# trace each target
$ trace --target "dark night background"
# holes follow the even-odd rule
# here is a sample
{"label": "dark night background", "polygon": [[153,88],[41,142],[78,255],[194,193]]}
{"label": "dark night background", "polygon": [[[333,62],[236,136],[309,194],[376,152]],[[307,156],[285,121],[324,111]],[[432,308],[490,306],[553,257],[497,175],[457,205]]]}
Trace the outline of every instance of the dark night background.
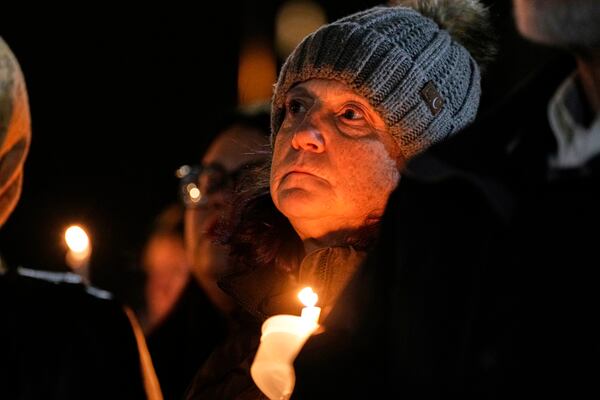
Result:
{"label": "dark night background", "polygon": [[[70,223],[81,223],[88,228],[93,244],[92,266],[111,278],[98,283],[108,288],[125,275],[144,237],[148,224],[161,208],[176,199],[177,185],[174,171],[180,164],[198,161],[215,131],[216,121],[237,103],[237,71],[240,43],[248,37],[259,36],[272,39],[274,18],[280,1],[246,1],[212,3],[209,12],[205,3],[182,7],[169,3],[132,10],[115,7],[81,9],[73,8],[43,10],[26,8],[0,14],[0,33],[19,59],[27,82],[31,105],[33,140],[26,166],[24,188],[19,206],[0,232],[0,250],[8,264],[47,269],[64,269],[63,229]],[[509,0],[489,1],[500,42],[500,56],[485,78],[483,108],[507,92],[508,88],[536,65],[548,59],[546,52],[519,39],[514,31]],[[378,3],[373,1],[332,1],[321,1],[329,21]]]}

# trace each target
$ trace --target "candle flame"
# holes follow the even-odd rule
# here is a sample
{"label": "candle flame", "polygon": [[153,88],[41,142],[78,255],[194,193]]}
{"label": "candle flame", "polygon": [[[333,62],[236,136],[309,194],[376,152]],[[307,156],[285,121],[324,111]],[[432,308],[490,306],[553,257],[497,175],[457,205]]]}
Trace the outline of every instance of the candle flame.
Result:
{"label": "candle flame", "polygon": [[77,225],[72,225],[66,229],[65,234],[65,240],[70,250],[77,253],[82,253],[87,251],[89,247],[90,243],[89,238],[87,234],[83,228]]}
{"label": "candle flame", "polygon": [[318,300],[318,295],[313,291],[311,287],[306,287],[298,293],[298,297],[303,304],[307,307],[314,307]]}

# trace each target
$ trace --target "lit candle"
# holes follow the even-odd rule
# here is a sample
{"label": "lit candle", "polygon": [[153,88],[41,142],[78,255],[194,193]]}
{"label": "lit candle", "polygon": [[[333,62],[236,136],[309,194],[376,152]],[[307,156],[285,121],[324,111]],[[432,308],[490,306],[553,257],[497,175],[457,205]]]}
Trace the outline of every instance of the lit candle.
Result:
{"label": "lit candle", "polygon": [[297,294],[304,306],[300,317],[292,315],[278,315],[271,317],[265,321],[262,327],[261,341],[255,358],[250,370],[252,378],[261,391],[271,400],[287,399],[291,396],[295,383],[295,373],[293,367],[293,362],[307,339],[318,327],[318,321],[321,309],[315,305],[319,297],[309,288],[305,288]]}
{"label": "lit candle", "polygon": [[318,300],[318,295],[310,287],[306,287],[298,293],[298,297],[305,306],[302,310],[300,317],[315,324],[318,324],[318,320],[321,312],[321,308],[315,306]]}
{"label": "lit candle", "polygon": [[72,270],[87,280],[89,259],[91,255],[91,243],[89,237],[84,229],[80,226],[76,225],[72,225],[67,228],[64,235],[68,250],[66,256],[66,263]]}

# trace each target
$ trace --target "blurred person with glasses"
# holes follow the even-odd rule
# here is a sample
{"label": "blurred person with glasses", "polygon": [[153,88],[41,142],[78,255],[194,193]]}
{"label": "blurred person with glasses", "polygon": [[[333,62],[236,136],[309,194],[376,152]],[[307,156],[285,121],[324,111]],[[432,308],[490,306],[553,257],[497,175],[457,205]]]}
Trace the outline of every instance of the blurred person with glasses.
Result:
{"label": "blurred person with glasses", "polygon": [[[269,124],[268,108],[248,111],[236,110],[217,123],[217,133],[198,165],[182,165],[174,172],[179,181],[179,196],[183,210],[182,238],[187,266],[190,270],[190,277],[173,305],[147,335],[148,345],[165,398],[181,398],[193,377],[211,354],[216,354],[217,359],[226,359],[231,352],[225,349],[222,354],[215,350],[226,335],[237,331],[234,303],[217,285],[218,278],[229,271],[227,246],[216,243],[219,223],[222,216],[230,214],[230,199],[244,172],[253,166],[266,162],[265,148],[268,144]],[[160,299],[146,298],[149,304]]]}
{"label": "blurred person with glasses", "polygon": [[229,271],[227,246],[218,243],[218,228],[220,218],[231,214],[231,200],[233,192],[245,172],[265,164],[268,156],[269,114],[266,108],[245,112],[239,111],[230,116],[222,126],[224,127],[211,144],[203,157],[200,165],[184,165],[175,172],[180,179],[180,197],[185,207],[184,220],[184,228],[185,246],[194,276],[216,307],[226,314],[231,312],[235,303],[217,286],[217,280]]}

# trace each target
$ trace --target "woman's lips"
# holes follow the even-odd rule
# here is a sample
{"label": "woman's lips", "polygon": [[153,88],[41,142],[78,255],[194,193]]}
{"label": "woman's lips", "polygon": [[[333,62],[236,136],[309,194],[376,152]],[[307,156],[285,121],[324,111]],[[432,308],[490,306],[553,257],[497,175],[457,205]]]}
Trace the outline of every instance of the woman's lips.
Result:
{"label": "woman's lips", "polygon": [[309,172],[304,171],[300,171],[294,170],[295,171],[291,171],[285,174],[284,177],[286,177],[290,175],[295,174],[308,175],[318,177],[314,174]]}

